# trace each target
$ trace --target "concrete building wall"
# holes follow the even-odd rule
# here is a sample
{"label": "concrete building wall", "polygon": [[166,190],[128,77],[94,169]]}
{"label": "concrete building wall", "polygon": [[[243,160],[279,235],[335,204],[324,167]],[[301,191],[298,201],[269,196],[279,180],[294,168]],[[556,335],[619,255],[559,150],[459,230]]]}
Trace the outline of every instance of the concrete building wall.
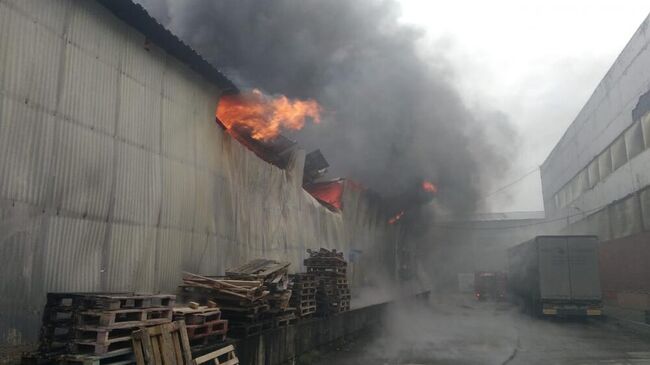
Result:
{"label": "concrete building wall", "polygon": [[636,32],[572,124],[541,167],[542,184],[545,208],[549,220],[556,222],[555,229],[546,233],[597,234],[602,242],[600,252],[601,279],[606,302],[627,312],[650,310],[650,290],[645,261],[650,255],[650,186],[650,76],[650,18],[647,18]]}
{"label": "concrete building wall", "polygon": [[639,28],[561,139],[541,167],[543,193],[546,213],[550,216],[563,215],[567,212],[576,213],[574,206],[585,213],[604,206],[650,184],[650,153],[648,149],[650,142],[650,121],[642,117],[633,118],[633,111],[639,103],[639,98],[650,90],[650,71],[647,66],[650,62],[650,30],[648,17]]}
{"label": "concrete building wall", "polygon": [[343,213],[333,213],[322,206],[301,188],[304,153],[295,153],[290,167],[283,171],[261,160],[217,127],[214,114],[221,90],[163,50],[94,1],[54,0],[0,0],[0,278],[0,358],[6,349],[36,341],[46,291],[117,291],[174,292],[184,270],[206,274],[222,274],[226,268],[258,256],[291,261],[293,270],[300,269],[306,248],[329,247],[348,253],[353,249],[363,252],[354,269],[353,285],[364,280],[363,275],[388,263],[384,242],[391,242],[394,232],[386,226],[383,215],[365,192],[346,187]]}

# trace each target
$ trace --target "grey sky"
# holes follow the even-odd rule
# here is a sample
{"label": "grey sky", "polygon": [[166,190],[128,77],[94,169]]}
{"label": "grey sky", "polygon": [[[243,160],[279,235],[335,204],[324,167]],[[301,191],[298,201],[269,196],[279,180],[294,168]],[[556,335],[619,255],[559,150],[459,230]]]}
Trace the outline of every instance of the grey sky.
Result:
{"label": "grey sky", "polygon": [[[597,0],[571,0],[522,1],[500,0],[492,1],[468,0],[442,1],[400,0],[403,10],[402,22],[423,26],[427,33],[419,44],[424,57],[444,57],[454,72],[454,81],[468,105],[486,106],[502,110],[518,128],[521,139],[515,167],[503,181],[504,185],[541,164],[586,101],[625,45],[650,11],[650,2],[646,0],[609,1]],[[485,200],[484,210],[502,211],[543,210],[539,173],[534,173],[512,187]]]}

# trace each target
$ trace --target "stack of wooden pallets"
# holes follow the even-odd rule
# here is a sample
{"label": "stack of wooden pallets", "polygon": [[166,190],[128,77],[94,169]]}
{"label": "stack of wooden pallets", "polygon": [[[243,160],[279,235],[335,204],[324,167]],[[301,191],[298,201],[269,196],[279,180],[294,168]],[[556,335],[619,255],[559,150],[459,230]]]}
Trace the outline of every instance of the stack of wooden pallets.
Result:
{"label": "stack of wooden pallets", "polygon": [[331,314],[342,312],[350,309],[350,291],[346,276],[347,270],[347,262],[344,260],[343,253],[322,248],[317,251],[308,250],[309,257],[303,261],[307,269],[307,274],[313,274],[317,283],[316,300],[316,314],[320,316],[327,316]]}
{"label": "stack of wooden pallets", "polygon": [[40,357],[53,359],[52,354],[57,353],[56,359],[64,363],[91,363],[101,360],[102,364],[127,363],[132,354],[131,335],[136,328],[170,322],[172,318],[172,310],[175,300],[175,295],[157,295],[126,293],[49,293],[44,311],[39,351],[32,359],[36,360]]}
{"label": "stack of wooden pallets", "polygon": [[185,299],[201,302],[214,301],[221,310],[222,318],[229,320],[229,335],[233,337],[246,337],[274,327],[295,321],[295,316],[288,304],[292,293],[289,289],[288,268],[290,264],[264,259],[257,259],[248,262],[236,268],[226,270],[226,277],[211,277],[185,273],[183,289]]}
{"label": "stack of wooden pallets", "polygon": [[290,276],[293,282],[292,291],[292,295],[290,301],[290,305],[295,308],[295,312],[298,317],[305,318],[311,317],[316,311],[316,297],[317,283],[314,275],[306,273],[300,273]]}
{"label": "stack of wooden pallets", "polygon": [[173,311],[174,315],[174,321],[184,321],[190,345],[194,346],[211,344],[225,341],[228,329],[228,321],[221,318],[221,311],[218,307],[199,306],[195,303],[190,303],[190,306],[179,307],[175,307]]}

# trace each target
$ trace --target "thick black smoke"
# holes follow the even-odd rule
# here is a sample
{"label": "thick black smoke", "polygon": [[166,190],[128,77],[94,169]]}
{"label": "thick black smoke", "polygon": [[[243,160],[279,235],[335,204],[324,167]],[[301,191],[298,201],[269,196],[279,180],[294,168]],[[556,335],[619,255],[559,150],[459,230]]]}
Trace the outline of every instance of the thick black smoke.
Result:
{"label": "thick black smoke", "polygon": [[291,97],[314,98],[324,107],[326,114],[321,125],[307,127],[294,136],[306,148],[320,148],[330,162],[334,174],[353,178],[384,194],[394,194],[410,188],[422,179],[430,179],[439,185],[441,203],[458,211],[472,211],[482,189],[488,189],[492,181],[486,176],[502,176],[509,167],[507,154],[512,152],[513,134],[505,117],[498,113],[469,110],[449,82],[451,76],[441,60],[425,61],[418,54],[416,43],[422,34],[419,30],[399,23],[399,6],[393,0],[166,0],[141,0],[144,6],[163,23],[243,87],[255,87],[272,94],[285,94]]}

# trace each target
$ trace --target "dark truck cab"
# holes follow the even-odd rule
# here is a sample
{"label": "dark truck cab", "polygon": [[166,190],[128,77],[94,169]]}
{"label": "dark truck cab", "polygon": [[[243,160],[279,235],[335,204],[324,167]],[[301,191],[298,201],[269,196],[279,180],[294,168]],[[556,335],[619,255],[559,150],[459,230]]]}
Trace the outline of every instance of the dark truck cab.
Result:
{"label": "dark truck cab", "polygon": [[594,236],[539,236],[531,240],[523,243],[508,250],[509,280],[509,288],[515,298],[525,305],[533,314],[547,316],[602,316],[602,300],[598,264],[598,238]]}

